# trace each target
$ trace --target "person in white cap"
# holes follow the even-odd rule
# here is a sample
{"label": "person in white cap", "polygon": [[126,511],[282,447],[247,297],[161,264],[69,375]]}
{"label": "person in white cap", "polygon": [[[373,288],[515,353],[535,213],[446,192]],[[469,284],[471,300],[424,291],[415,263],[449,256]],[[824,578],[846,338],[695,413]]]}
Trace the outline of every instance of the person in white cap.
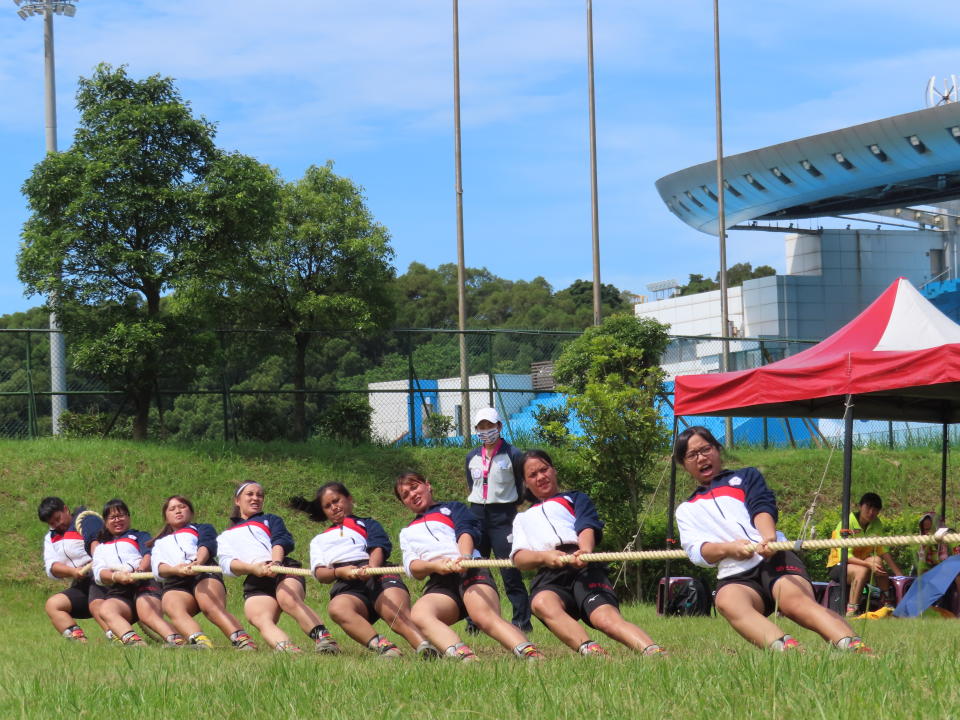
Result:
{"label": "person in white cap", "polygon": [[[489,557],[491,550],[496,558],[510,558],[513,521],[517,514],[517,505],[522,501],[524,484],[521,461],[522,451],[512,446],[501,437],[502,423],[496,408],[488,407],[479,410],[473,418],[474,429],[482,444],[467,455],[465,466],[469,502],[472,512],[481,521],[481,539],[476,548],[482,556]],[[502,568],[501,572],[505,590],[513,608],[512,623],[524,632],[532,630],[529,597],[520,571],[514,568]]]}

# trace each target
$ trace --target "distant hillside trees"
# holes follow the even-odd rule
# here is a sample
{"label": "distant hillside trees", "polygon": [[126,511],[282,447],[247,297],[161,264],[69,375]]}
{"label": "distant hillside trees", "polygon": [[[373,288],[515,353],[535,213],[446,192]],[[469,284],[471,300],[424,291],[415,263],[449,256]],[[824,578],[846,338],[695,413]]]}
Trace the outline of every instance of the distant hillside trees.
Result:
{"label": "distant hillside trees", "polygon": [[[768,265],[761,265],[754,269],[750,262],[738,263],[728,268],[727,275],[728,288],[742,285],[745,280],[776,275],[776,270]],[[690,274],[687,285],[681,286],[677,294],[681,296],[690,295],[719,289],[719,271],[713,279],[706,278],[701,274]]]}

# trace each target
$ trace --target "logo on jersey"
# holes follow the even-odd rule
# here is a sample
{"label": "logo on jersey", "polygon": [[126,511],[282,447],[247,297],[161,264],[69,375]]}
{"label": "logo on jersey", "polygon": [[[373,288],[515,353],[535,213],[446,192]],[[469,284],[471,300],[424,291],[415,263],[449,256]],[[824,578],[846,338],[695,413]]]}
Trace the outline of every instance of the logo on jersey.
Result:
{"label": "logo on jersey", "polygon": [[739,477],[734,476],[736,477],[731,478],[728,484],[731,486],[738,486],[742,483],[742,479]]}
{"label": "logo on jersey", "polygon": [[441,509],[440,507],[440,512],[445,515],[449,516],[451,515],[451,511],[449,508],[443,507]]}

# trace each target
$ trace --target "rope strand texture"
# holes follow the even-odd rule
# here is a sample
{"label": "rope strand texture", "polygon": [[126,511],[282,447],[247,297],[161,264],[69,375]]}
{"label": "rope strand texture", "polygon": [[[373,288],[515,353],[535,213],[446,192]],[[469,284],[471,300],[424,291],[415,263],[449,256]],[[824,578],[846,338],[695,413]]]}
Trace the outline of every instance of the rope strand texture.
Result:
{"label": "rope strand texture", "polygon": [[[827,538],[810,540],[799,543],[799,549],[809,550],[847,547],[848,548],[880,545],[893,546],[949,544],[960,543],[960,533],[949,533],[937,538],[931,535],[877,536],[866,536],[831,539]],[[677,559],[688,559],[684,550],[675,550],[654,550],[619,552],[583,553],[578,557],[585,562],[633,561]],[[488,568],[513,567],[512,561],[507,559],[477,559],[460,561],[463,568]],[[366,575],[381,575],[403,573],[403,567],[375,567],[366,569]],[[794,541],[780,541],[767,544],[770,550],[777,551],[798,549],[798,543]],[[757,544],[746,544],[746,549],[755,550]]]}

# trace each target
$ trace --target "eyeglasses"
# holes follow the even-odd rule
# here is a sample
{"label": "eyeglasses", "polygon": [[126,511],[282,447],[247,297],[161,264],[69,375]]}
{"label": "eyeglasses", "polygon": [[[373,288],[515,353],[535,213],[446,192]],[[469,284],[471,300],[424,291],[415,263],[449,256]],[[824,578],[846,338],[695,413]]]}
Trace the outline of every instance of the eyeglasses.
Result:
{"label": "eyeglasses", "polygon": [[684,457],[684,461],[694,461],[701,457],[705,458],[715,449],[713,445],[709,444],[702,446],[698,449],[690,450]]}

